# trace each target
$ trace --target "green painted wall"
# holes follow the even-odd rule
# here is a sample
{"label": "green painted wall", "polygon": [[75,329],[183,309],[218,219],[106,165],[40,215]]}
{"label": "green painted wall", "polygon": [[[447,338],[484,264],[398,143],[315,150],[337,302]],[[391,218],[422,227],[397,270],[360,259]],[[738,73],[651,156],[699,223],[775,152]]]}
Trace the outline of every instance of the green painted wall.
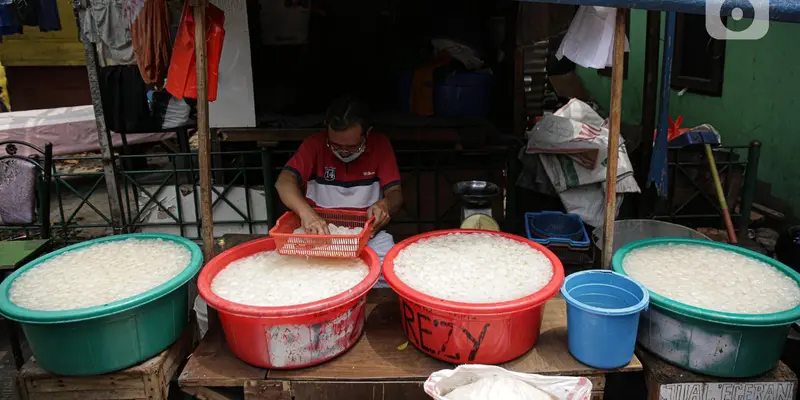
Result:
{"label": "green painted wall", "polygon": [[[772,195],[789,201],[796,212],[800,212],[800,46],[800,24],[772,22],[765,38],[753,41],[730,41],[726,43],[726,58],[722,97],[712,97],[687,93],[679,96],[678,91],[672,90],[669,113],[674,117],[684,115],[683,127],[689,127],[709,123],[719,130],[724,142],[731,145],[746,144],[755,139],[763,143],[758,179],[772,183]],[[623,120],[627,123],[638,123],[641,117],[645,42],[646,11],[634,10],[631,15],[629,69],[623,90]],[[595,70],[579,68],[578,74],[589,92],[607,110],[609,105],[610,79],[598,75]],[[733,22],[732,29],[742,29],[750,24],[743,21]]]}

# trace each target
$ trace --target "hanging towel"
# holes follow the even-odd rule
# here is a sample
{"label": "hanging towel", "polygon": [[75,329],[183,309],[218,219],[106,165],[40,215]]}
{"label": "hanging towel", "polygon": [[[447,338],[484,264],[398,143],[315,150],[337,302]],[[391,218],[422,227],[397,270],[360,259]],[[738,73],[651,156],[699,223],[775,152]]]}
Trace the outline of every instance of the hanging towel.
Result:
{"label": "hanging towel", "polygon": [[28,162],[15,159],[0,160],[0,224],[29,224],[35,222],[35,200],[36,166]]}
{"label": "hanging towel", "polygon": [[130,30],[134,50],[141,75],[146,84],[153,84],[158,88],[162,87],[168,70],[170,53],[170,33],[169,28],[170,24],[166,0],[146,0],[143,7],[131,25]]}

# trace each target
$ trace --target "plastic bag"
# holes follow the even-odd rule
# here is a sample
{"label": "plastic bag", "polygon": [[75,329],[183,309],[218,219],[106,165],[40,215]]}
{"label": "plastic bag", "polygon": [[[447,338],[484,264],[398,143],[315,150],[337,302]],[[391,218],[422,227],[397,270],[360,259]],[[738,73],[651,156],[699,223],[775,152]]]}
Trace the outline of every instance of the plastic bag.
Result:
{"label": "plastic bag", "polygon": [[441,370],[433,373],[426,381],[423,386],[426,393],[436,400],[448,400],[447,395],[456,388],[468,385],[481,379],[497,376],[501,376],[515,379],[531,385],[550,395],[553,399],[562,400],[590,400],[592,386],[590,381],[583,377],[547,376],[513,372],[497,366],[476,365],[462,365],[453,370]]}
{"label": "plastic bag", "polygon": [[[184,5],[180,24],[172,53],[172,58],[169,66],[166,90],[178,99],[188,98],[197,99],[197,80],[194,42],[195,38],[194,32],[195,24],[192,8],[187,1]],[[217,94],[219,67],[224,39],[224,11],[209,3],[206,9],[206,20],[207,30],[206,41],[208,101],[215,101]]]}

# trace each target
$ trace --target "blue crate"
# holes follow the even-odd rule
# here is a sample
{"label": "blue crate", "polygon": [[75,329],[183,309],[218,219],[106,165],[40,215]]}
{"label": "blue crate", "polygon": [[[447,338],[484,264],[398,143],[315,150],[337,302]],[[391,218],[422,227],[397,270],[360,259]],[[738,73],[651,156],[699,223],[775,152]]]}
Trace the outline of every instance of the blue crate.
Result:
{"label": "blue crate", "polygon": [[539,213],[525,213],[526,229],[526,234],[529,239],[546,246],[551,246],[568,247],[572,249],[585,249],[589,247],[591,242],[587,231],[580,217],[573,214],[567,214],[555,211],[544,211]]}

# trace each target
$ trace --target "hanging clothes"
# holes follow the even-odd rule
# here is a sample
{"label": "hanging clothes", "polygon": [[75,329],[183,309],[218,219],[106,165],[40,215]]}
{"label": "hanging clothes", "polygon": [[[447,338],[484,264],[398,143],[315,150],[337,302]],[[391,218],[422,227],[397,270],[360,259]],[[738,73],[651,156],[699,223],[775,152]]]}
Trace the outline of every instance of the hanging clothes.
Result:
{"label": "hanging clothes", "polygon": [[125,11],[125,3],[118,0],[92,0],[88,9],[83,11],[82,28],[83,37],[93,43],[102,44],[110,58],[118,64],[135,64],[135,55],[133,49],[130,32],[130,24]]}
{"label": "hanging clothes", "polygon": [[19,15],[17,11],[16,6],[12,0],[0,0],[0,35],[22,34],[23,32],[21,23],[19,19]]}
{"label": "hanging clothes", "polygon": [[36,167],[31,163],[15,159],[0,160],[0,204],[0,223],[7,224],[28,224],[35,221],[35,205]]}
{"label": "hanging clothes", "polygon": [[145,5],[145,0],[125,0],[123,4],[123,13],[124,17],[128,24],[128,25],[132,25]]}
{"label": "hanging clothes", "polygon": [[39,21],[38,16],[38,8],[39,0],[13,0],[14,5],[18,16],[18,20],[21,25],[28,26],[38,26]]}
{"label": "hanging clothes", "polygon": [[58,31],[62,29],[56,0],[34,0],[37,4],[37,9],[38,17],[37,24],[41,32]]}
{"label": "hanging clothes", "polygon": [[[194,20],[192,8],[186,0],[182,14],[181,21],[173,50],[168,72],[166,88],[169,93],[179,99],[186,97],[197,99],[197,88],[196,84],[197,78],[194,45]],[[206,24],[207,28],[206,43],[208,101],[215,101],[217,94],[219,66],[225,34],[224,27],[224,11],[209,3],[206,9]]]}
{"label": "hanging clothes", "polygon": [[153,84],[158,88],[162,88],[169,65],[170,50],[169,46],[170,40],[169,28],[170,24],[166,0],[145,0],[143,6],[130,27],[132,41],[137,63],[143,79],[146,84]]}
{"label": "hanging clothes", "polygon": [[12,0],[15,7],[19,22],[21,25],[38,27],[41,32],[57,31],[61,29],[61,25],[56,0]]}
{"label": "hanging clothes", "polygon": [[148,90],[141,76],[137,65],[116,65],[99,68],[98,77],[105,120],[108,129],[118,133],[136,133],[153,131],[153,125],[151,121],[151,115],[147,99]]}

